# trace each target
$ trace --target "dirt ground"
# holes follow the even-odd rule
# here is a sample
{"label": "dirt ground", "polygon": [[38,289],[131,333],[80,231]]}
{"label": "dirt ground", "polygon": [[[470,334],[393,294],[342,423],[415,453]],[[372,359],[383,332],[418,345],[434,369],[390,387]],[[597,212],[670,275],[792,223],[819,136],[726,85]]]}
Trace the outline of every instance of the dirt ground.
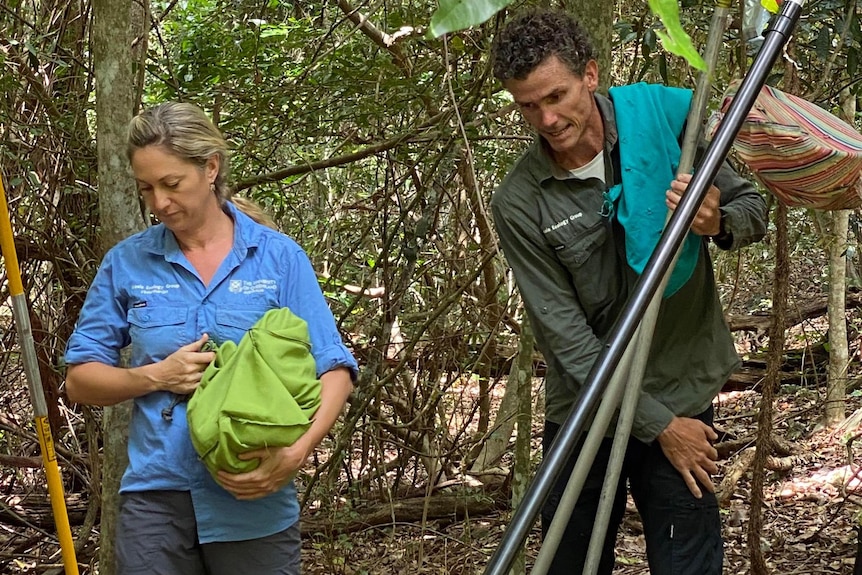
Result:
{"label": "dirt ground", "polygon": [[[848,418],[847,425],[833,432],[817,428],[816,422],[822,403],[821,390],[805,387],[786,386],[780,390],[776,404],[775,435],[790,442],[794,450],[789,471],[767,473],[764,497],[762,550],[771,572],[778,574],[852,574],[856,551],[856,526],[862,510],[862,498],[853,491],[859,489],[859,480],[853,478],[858,470],[862,476],[862,446],[849,443],[851,457],[848,461],[848,440],[860,432],[858,418]],[[446,574],[481,575],[507,527],[508,511],[461,521],[435,521],[425,524],[392,524],[324,541],[307,538],[304,547],[304,571],[307,575]],[[748,529],[751,472],[747,471],[737,483],[728,504],[721,509],[725,542],[725,575],[749,574]],[[753,391],[724,393],[716,400],[716,425],[730,437],[743,438],[755,428],[760,393]],[[649,574],[639,518],[631,502],[618,538],[615,575]],[[531,567],[540,547],[538,527],[534,528],[527,542],[527,565]],[[740,456],[738,452],[719,463],[724,474]],[[851,393],[847,414],[852,414],[862,402]]]}

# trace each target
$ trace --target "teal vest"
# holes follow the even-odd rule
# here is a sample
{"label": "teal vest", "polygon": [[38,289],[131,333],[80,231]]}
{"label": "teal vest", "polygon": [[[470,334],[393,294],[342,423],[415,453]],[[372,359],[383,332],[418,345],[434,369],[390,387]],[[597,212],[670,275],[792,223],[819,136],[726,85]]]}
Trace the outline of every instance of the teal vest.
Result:
{"label": "teal vest", "polygon": [[[615,215],[625,231],[627,262],[639,275],[643,272],[664,230],[666,217],[665,192],[676,175],[681,153],[679,139],[689,111],[692,94],[690,90],[668,87],[656,84],[639,83],[610,89],[609,94],[613,101],[619,138],[621,184],[609,189],[608,198],[615,203]],[[663,297],[671,296],[690,279],[699,255],[701,238],[689,232],[680,251],[679,258],[670,277]]]}

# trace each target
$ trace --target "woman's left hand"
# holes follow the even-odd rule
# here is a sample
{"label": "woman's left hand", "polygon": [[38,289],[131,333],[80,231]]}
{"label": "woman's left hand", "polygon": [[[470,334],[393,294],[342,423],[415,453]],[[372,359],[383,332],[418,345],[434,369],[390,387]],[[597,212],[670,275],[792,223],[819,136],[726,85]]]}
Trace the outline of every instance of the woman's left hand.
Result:
{"label": "woman's left hand", "polygon": [[232,474],[222,471],[218,471],[218,482],[239,500],[252,500],[261,498],[276,492],[286,485],[308,458],[308,452],[300,441],[291,446],[278,448],[264,448],[239,454],[239,458],[243,460],[260,459],[259,467],[250,472],[238,474]]}
{"label": "woman's left hand", "polygon": [[222,471],[218,472],[218,482],[239,500],[249,500],[258,499],[274,493],[286,485],[308,458],[320,441],[330,430],[342,409],[353,387],[351,373],[347,368],[339,367],[321,374],[321,404],[312,418],[311,427],[292,445],[287,447],[258,449],[237,455],[243,460],[260,459],[260,464],[256,469],[248,473],[232,474]]}

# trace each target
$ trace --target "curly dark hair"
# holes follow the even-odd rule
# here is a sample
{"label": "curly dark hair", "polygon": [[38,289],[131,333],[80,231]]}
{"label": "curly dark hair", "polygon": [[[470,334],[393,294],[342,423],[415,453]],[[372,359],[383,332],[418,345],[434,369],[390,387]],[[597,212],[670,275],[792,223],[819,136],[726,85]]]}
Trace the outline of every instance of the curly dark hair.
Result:
{"label": "curly dark hair", "polygon": [[540,64],[551,55],[557,55],[575,75],[582,76],[586,63],[595,57],[592,44],[587,34],[576,20],[564,12],[545,10],[531,10],[515,16],[496,37],[492,45],[493,68],[494,76],[501,81],[512,79],[524,79]]}

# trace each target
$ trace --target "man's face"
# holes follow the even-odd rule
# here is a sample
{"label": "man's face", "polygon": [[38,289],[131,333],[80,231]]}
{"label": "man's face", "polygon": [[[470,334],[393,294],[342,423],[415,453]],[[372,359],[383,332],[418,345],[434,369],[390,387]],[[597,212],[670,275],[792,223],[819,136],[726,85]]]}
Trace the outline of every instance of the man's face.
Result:
{"label": "man's face", "polygon": [[510,92],[525,118],[531,125],[548,143],[553,151],[560,153],[569,153],[577,148],[590,122],[594,121],[595,105],[593,96],[598,84],[598,69],[595,60],[588,61],[582,76],[575,75],[557,56],[553,55],[546,59],[523,79],[511,79],[503,82],[504,87]]}

